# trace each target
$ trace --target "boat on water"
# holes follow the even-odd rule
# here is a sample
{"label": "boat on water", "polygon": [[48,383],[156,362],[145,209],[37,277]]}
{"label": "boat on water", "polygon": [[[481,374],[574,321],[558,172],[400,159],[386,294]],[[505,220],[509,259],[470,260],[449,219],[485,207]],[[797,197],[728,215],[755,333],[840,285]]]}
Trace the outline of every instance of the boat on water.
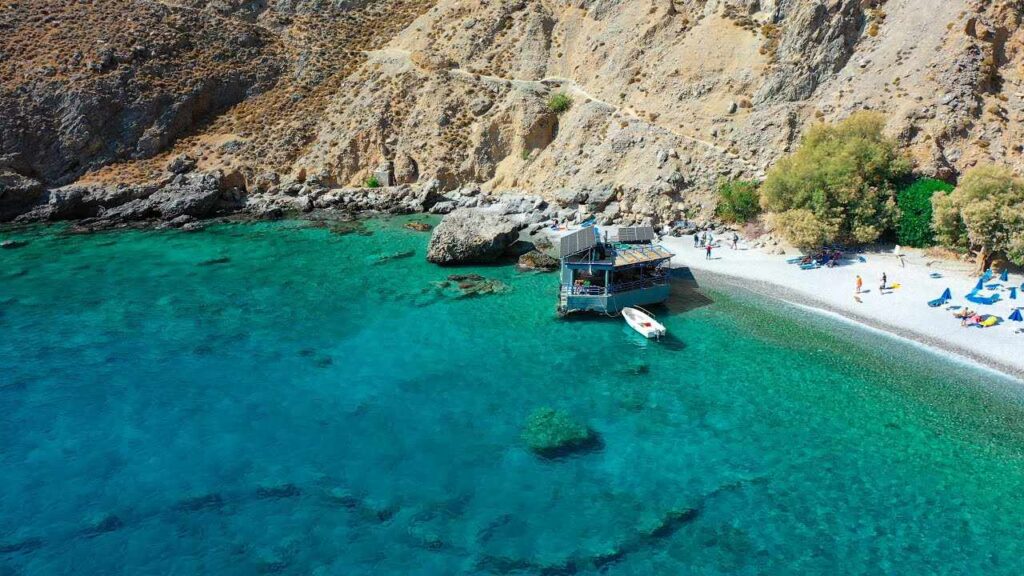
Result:
{"label": "boat on water", "polygon": [[582,311],[588,311],[612,314],[622,312],[625,308],[666,302],[670,294],[668,266],[673,254],[665,248],[654,243],[655,233],[651,226],[622,227],[608,231],[594,226],[572,231],[558,238],[556,244],[561,266],[561,284],[558,311],[562,315]]}
{"label": "boat on water", "polygon": [[654,319],[651,315],[639,309],[631,307],[626,307],[622,309],[622,314],[629,326],[648,339],[653,338],[659,338],[665,335],[667,331],[665,327]]}

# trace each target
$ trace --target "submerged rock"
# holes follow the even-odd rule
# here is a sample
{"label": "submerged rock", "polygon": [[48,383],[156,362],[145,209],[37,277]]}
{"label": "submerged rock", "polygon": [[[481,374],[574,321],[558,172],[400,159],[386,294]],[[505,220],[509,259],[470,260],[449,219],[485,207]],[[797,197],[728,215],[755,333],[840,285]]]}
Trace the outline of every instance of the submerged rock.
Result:
{"label": "submerged rock", "polygon": [[211,509],[218,509],[222,507],[224,503],[222,496],[217,493],[212,493],[204,495],[186,498],[178,502],[174,509],[181,511],[193,512]]}
{"label": "submerged rock", "polygon": [[82,531],[83,536],[88,537],[95,537],[107,533],[116,531],[122,528],[124,524],[118,516],[111,514],[101,519]]}
{"label": "submerged rock", "polygon": [[537,250],[533,250],[520,256],[517,263],[517,269],[524,272],[529,271],[549,272],[558,270],[560,265],[559,260],[555,258]]}
{"label": "submerged rock", "polygon": [[405,223],[404,227],[410,230],[421,232],[426,232],[431,230],[432,226],[428,223],[416,221]]}
{"label": "submerged rock", "polygon": [[469,208],[456,210],[447,215],[434,230],[428,246],[427,258],[429,262],[444,265],[494,261],[502,256],[507,248],[517,239],[520,225],[510,217],[493,212]]}
{"label": "submerged rock", "polygon": [[204,260],[198,263],[199,266],[209,266],[230,263],[230,257],[218,257],[220,258],[215,258]]}
{"label": "submerged rock", "polygon": [[262,486],[257,488],[256,493],[257,498],[264,499],[276,499],[296,497],[301,495],[301,491],[299,487],[293,484],[289,483],[275,486]]}
{"label": "submerged rock", "polygon": [[29,538],[24,540],[8,543],[0,543],[0,554],[27,553],[31,552],[43,546],[43,541],[38,538]]}
{"label": "submerged rock", "polygon": [[24,247],[29,243],[27,241],[19,240],[6,240],[0,243],[0,249],[14,249]]}
{"label": "submerged rock", "polygon": [[409,250],[407,251],[401,251],[388,254],[379,255],[374,261],[374,264],[385,264],[392,261],[411,257],[415,255],[415,250]]}
{"label": "submerged rock", "polygon": [[509,287],[500,281],[486,278],[477,274],[456,274],[449,275],[447,280],[436,284],[436,286],[443,292],[447,292],[451,287],[457,289],[456,297],[469,297],[504,293],[509,291]]}
{"label": "submerged rock", "polygon": [[569,454],[573,452],[594,448],[598,443],[598,437],[587,425],[574,419],[565,412],[546,407],[535,410],[527,420],[522,436],[523,440],[532,451],[545,458],[555,458]]}

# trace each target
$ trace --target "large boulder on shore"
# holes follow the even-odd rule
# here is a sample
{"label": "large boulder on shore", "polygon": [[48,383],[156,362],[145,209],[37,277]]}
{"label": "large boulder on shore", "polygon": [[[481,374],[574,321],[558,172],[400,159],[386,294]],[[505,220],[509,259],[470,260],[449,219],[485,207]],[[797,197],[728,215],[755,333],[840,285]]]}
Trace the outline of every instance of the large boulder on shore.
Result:
{"label": "large boulder on shore", "polygon": [[517,270],[524,272],[529,272],[533,271],[542,272],[548,272],[557,270],[561,267],[559,260],[541,251],[535,249],[520,256],[517,263]]}
{"label": "large boulder on shore", "polygon": [[433,231],[428,247],[427,260],[433,263],[444,265],[470,263],[491,262],[502,256],[508,247],[517,240],[521,223],[511,217],[482,209],[461,208],[447,214]]}

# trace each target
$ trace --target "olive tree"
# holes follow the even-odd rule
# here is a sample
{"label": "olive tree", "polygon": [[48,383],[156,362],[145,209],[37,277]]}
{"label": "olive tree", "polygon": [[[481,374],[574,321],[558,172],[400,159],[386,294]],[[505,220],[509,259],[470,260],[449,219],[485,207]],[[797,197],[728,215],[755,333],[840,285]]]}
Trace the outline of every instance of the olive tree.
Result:
{"label": "olive tree", "polygon": [[1011,262],[1024,266],[1024,180],[1016,177],[1006,168],[984,164],[966,172],[955,189],[949,194],[939,193],[932,197],[933,209],[933,226],[938,243],[950,248],[973,252],[976,258],[977,272],[981,273],[988,268],[995,253],[1003,253]]}
{"label": "olive tree", "polygon": [[885,119],[877,113],[860,112],[835,125],[819,124],[808,130],[796,152],[778,162],[769,173],[761,190],[761,207],[773,214],[772,220],[785,238],[798,247],[808,249],[834,242],[856,244],[872,242],[893,225],[897,213],[896,186],[910,171],[910,162],[898,149],[895,141],[883,135]]}

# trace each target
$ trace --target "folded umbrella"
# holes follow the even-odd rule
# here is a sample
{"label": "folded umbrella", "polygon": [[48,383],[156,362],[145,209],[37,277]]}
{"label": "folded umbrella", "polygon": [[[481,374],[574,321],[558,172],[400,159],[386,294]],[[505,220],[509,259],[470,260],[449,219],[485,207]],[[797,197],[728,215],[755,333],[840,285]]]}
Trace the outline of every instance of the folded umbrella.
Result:
{"label": "folded umbrella", "polygon": [[1020,309],[1016,309],[1010,314],[1009,318],[1010,320],[1019,322],[1024,321],[1024,315],[1023,317]]}
{"label": "folded umbrella", "polygon": [[1008,269],[1004,268],[1001,273],[999,277],[1000,280],[1006,282],[1004,281],[1008,281]]}

